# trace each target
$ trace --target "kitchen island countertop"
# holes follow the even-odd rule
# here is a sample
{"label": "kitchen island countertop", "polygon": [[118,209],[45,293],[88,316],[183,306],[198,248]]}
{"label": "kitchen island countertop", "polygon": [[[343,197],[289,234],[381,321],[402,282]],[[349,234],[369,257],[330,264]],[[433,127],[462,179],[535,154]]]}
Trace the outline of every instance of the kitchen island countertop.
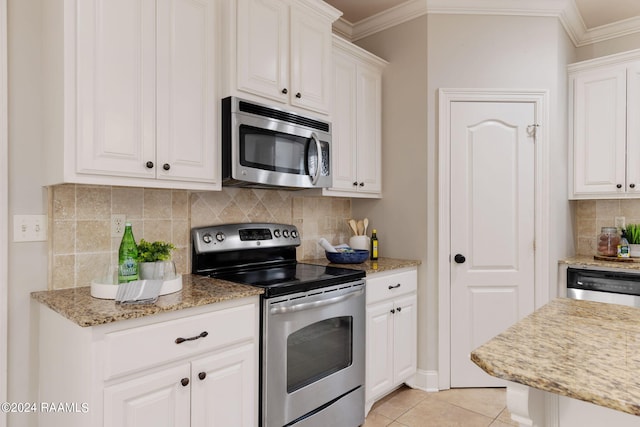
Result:
{"label": "kitchen island countertop", "polygon": [[518,322],[471,353],[471,360],[488,373],[493,376],[541,390],[576,399],[635,415],[640,415],[640,310],[632,307],[571,299],[558,298]]}
{"label": "kitchen island countertop", "polygon": [[98,299],[91,296],[89,286],[74,288],[34,292],[30,295],[33,299],[43,304],[82,327],[94,326],[122,320],[138,318],[158,313],[175,311],[235,299],[259,295],[263,293],[262,289],[196,275],[187,274],[182,276],[183,284],[182,290],[171,294],[160,296],[157,302],[153,304],[123,305],[117,304],[112,300]]}
{"label": "kitchen island countertop", "polygon": [[347,268],[361,270],[365,271],[366,275],[400,269],[418,266],[422,263],[417,260],[410,260],[390,258],[384,258],[380,257],[377,261],[367,260],[359,264],[340,264],[332,263],[325,258],[306,260],[302,260],[299,262],[320,265],[329,265],[335,267]]}

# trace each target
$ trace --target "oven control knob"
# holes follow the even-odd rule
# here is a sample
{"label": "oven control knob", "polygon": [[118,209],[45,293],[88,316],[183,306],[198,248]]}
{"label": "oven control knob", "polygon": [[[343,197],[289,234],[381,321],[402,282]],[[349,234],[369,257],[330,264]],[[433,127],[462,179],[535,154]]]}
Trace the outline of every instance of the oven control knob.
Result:
{"label": "oven control knob", "polygon": [[226,236],[221,232],[217,232],[215,236],[215,237],[218,242],[222,242],[224,241]]}
{"label": "oven control knob", "polygon": [[207,233],[202,236],[202,240],[207,244],[211,243],[213,240],[211,234]]}
{"label": "oven control knob", "polygon": [[288,238],[289,236],[289,230],[284,229],[282,233],[284,238]]}
{"label": "oven control knob", "polygon": [[295,239],[296,238],[298,237],[298,233],[297,230],[292,230],[291,233],[291,237]]}
{"label": "oven control knob", "polygon": [[279,229],[275,229],[273,234],[276,238],[280,238],[281,234],[281,231]]}

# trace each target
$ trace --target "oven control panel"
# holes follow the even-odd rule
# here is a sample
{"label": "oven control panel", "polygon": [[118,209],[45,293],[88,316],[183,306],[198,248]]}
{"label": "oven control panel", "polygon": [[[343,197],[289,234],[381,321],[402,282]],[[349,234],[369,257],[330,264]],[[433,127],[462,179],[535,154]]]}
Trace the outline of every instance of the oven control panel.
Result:
{"label": "oven control panel", "polygon": [[301,242],[298,230],[295,225],[271,223],[242,223],[238,224],[225,224],[202,227],[192,229],[192,239],[195,251],[199,253],[248,249],[291,246],[299,246]]}

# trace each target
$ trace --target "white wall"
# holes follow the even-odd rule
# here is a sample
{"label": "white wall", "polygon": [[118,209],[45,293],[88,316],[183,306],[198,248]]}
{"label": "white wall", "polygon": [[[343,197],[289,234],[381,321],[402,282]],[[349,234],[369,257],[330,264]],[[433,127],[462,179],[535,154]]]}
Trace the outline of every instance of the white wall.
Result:
{"label": "white wall", "polygon": [[358,45],[390,62],[384,70],[382,99],[383,107],[382,154],[383,200],[352,200],[352,211],[355,218],[369,217],[370,221],[369,229],[376,228],[378,232],[381,256],[422,260],[422,264],[418,270],[418,314],[420,351],[418,355],[420,368],[427,366],[425,333],[428,326],[436,327],[437,311],[433,309],[428,292],[427,284],[428,235],[426,219],[428,215],[427,198],[428,193],[426,176],[433,172],[428,169],[427,122],[427,18],[424,16],[359,41]]}
{"label": "white wall", "polygon": [[[47,214],[45,191],[41,185],[42,179],[41,173],[43,161],[41,154],[42,119],[40,106],[42,73],[40,60],[41,50],[40,0],[9,0],[8,5],[9,131],[9,204],[8,209],[10,225],[14,214]],[[35,392],[37,388],[37,338],[31,313],[30,291],[47,289],[47,242],[27,243],[13,243],[10,233],[9,254],[9,350],[8,401],[13,402],[29,402],[38,401]],[[12,427],[37,426],[36,417],[24,414],[9,414],[8,425]]]}
{"label": "white wall", "polygon": [[391,62],[384,75],[383,157],[384,199],[380,201],[353,201],[353,211],[356,216],[368,215],[374,225],[381,233],[382,256],[418,258],[423,261],[419,276],[419,369],[430,373],[438,370],[438,273],[437,268],[438,208],[437,91],[441,88],[497,88],[546,89],[550,92],[549,155],[550,181],[554,185],[550,188],[551,246],[549,280],[554,283],[557,259],[573,253],[570,209],[567,199],[566,64],[573,60],[574,49],[556,18],[495,16],[441,15],[432,14],[409,22],[358,41],[359,45]]}

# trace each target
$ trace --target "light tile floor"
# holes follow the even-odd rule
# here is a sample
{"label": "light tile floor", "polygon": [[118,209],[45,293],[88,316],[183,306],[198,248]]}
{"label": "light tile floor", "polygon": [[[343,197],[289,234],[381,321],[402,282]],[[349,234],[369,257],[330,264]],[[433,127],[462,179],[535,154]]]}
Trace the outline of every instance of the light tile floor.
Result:
{"label": "light tile floor", "polygon": [[438,392],[429,393],[419,390],[414,390],[404,386],[374,404],[365,421],[364,427],[451,427],[455,426],[466,427],[500,427],[517,426],[518,424],[511,420],[510,415],[506,407],[506,390],[502,388],[486,388],[454,389]]}

